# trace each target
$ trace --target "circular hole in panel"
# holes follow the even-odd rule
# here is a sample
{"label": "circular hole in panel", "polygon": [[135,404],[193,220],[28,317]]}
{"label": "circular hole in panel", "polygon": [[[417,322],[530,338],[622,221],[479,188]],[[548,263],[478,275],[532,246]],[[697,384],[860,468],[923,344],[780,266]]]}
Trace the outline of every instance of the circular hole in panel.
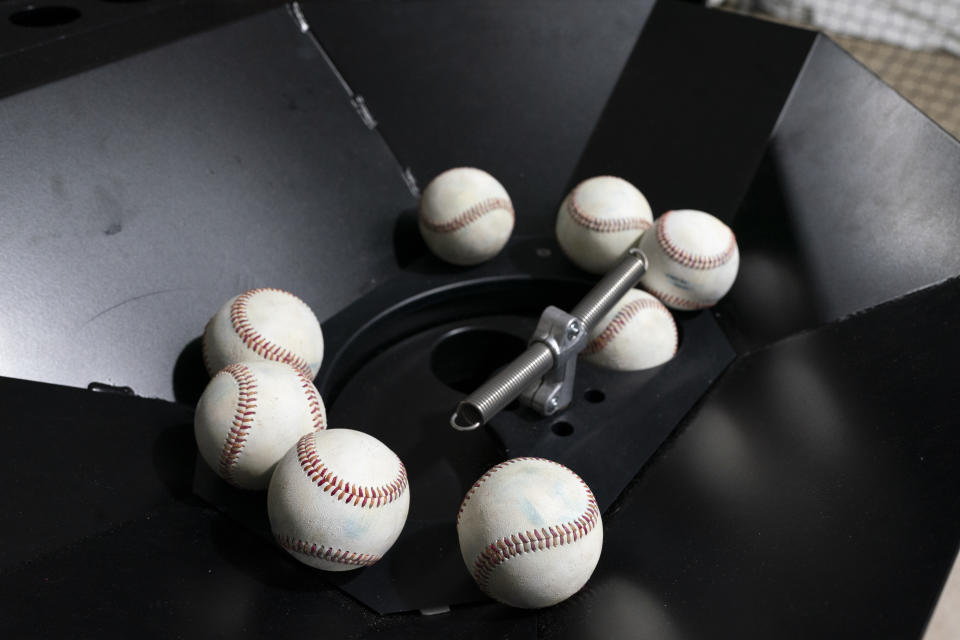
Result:
{"label": "circular hole in panel", "polygon": [[562,437],[567,437],[573,434],[574,430],[574,426],[570,423],[565,421],[559,421],[551,424],[551,431],[556,435]]}
{"label": "circular hole in panel", "polygon": [[516,336],[505,332],[488,329],[460,329],[447,334],[435,345],[431,354],[431,369],[434,375],[447,386],[461,393],[469,394],[489,379],[492,374],[510,362],[525,350],[527,342]]}
{"label": "circular hole in panel", "polygon": [[602,390],[596,389],[587,389],[584,393],[584,399],[591,403],[599,403],[604,401],[606,396]]}
{"label": "circular hole in panel", "polygon": [[24,27],[41,28],[60,26],[73,22],[81,17],[81,12],[75,8],[66,6],[34,6],[14,13],[9,16],[9,21],[15,25]]}

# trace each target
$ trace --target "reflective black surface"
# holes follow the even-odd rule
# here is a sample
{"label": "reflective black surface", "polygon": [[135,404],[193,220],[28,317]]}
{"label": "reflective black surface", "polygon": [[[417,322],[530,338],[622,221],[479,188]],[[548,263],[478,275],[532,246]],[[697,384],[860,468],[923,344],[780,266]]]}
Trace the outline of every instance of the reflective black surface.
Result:
{"label": "reflective black surface", "polygon": [[421,190],[436,174],[455,166],[479,166],[504,183],[517,212],[515,235],[552,236],[557,210],[568,189],[568,181],[654,3],[650,0],[630,0],[606,3],[600,8],[588,2],[566,2],[561,6],[548,0],[478,3],[466,0],[440,3],[422,0],[413,2],[359,3],[302,2],[305,17],[350,86],[365,99],[382,133],[401,163],[410,169]]}
{"label": "reflective black surface", "polygon": [[285,9],[278,9],[0,101],[4,138],[0,173],[4,226],[0,236],[0,278],[9,285],[0,290],[0,374],[82,387],[93,381],[132,387],[139,395],[184,401],[172,373],[181,353],[225,300],[249,288],[268,285],[296,292],[323,320],[354,300],[398,268],[390,250],[396,216],[415,203],[390,152],[376,132],[366,129],[319,51]]}
{"label": "reflective black surface", "polygon": [[951,136],[919,112],[825,37],[816,42],[777,125],[753,184],[733,222],[743,257],[737,283],[721,309],[730,315],[729,331],[742,347],[757,346],[801,330],[863,310],[960,273],[960,148]]}
{"label": "reflective black surface", "polygon": [[[648,3],[624,4],[605,13],[578,1],[562,12],[544,4],[422,2],[309,4],[303,10],[349,84],[366,97],[380,126],[371,132],[358,118],[330,67],[285,9],[269,12],[128,59],[135,36],[94,38],[77,20],[55,40],[38,36],[34,53],[5,51],[0,118],[7,125],[1,157],[4,210],[0,373],[24,379],[69,381],[76,389],[0,377],[0,402],[8,462],[0,467],[0,632],[4,637],[105,635],[279,637],[312,635],[410,637],[920,637],[960,541],[960,431],[954,407],[960,297],[956,261],[958,144],[830,43],[803,32],[663,0],[647,18]],[[407,165],[421,184],[442,167],[470,163],[490,168],[518,198],[518,235],[550,237],[556,206],[573,180],[600,169],[633,177],[657,209],[703,205],[731,221],[742,243],[742,273],[732,294],[713,314],[740,352],[737,358],[605,514],[605,549],[588,588],[557,607],[533,613],[492,604],[460,606],[441,616],[378,615],[280,551],[260,532],[214,511],[196,496],[190,402],[202,381],[194,342],[218,301],[251,284],[296,288],[326,320],[384,282],[418,281],[406,294],[461,272],[424,257],[410,218],[414,200],[398,176]],[[329,355],[324,366],[356,375],[376,358],[376,344]],[[91,380],[166,398],[179,368],[182,404],[83,390]],[[518,239],[503,256],[504,273],[529,274]],[[562,259],[552,241],[544,245],[560,278],[585,278]],[[49,83],[76,70],[71,52],[96,70]],[[330,389],[331,402],[352,392],[347,382]],[[399,325],[394,341],[415,336],[412,325]]]}
{"label": "reflective black surface", "polygon": [[919,638],[954,558],[960,541],[960,502],[956,494],[960,437],[957,427],[954,364],[960,352],[954,324],[960,299],[960,280],[956,279],[857,316],[765,347],[737,361],[604,520],[610,531],[634,533],[607,538],[601,563],[587,593],[543,617],[544,637],[605,637],[640,634],[663,638],[734,637],[778,638],[847,637]]}

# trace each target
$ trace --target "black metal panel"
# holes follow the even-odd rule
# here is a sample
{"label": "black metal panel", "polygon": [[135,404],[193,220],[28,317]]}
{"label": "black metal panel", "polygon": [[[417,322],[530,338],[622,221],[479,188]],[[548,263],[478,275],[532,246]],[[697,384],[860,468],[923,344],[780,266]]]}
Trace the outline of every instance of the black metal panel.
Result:
{"label": "black metal panel", "polygon": [[744,349],[853,313],[960,274],[960,147],[957,141],[823,35],[817,41],[775,131],[761,167],[734,222],[742,256],[739,279],[721,308],[728,317],[728,332]]}
{"label": "black metal panel", "polygon": [[65,0],[51,3],[3,2],[0,9],[0,96],[6,96],[118,60],[186,36],[284,4],[283,0],[207,0],[200,2],[185,0]]}
{"label": "black metal panel", "polygon": [[952,320],[960,307],[960,280],[955,280],[757,351],[735,362],[673,441],[666,445],[604,522],[611,532],[590,589],[564,606],[543,614],[543,638],[571,638],[646,635],[663,638],[781,638],[920,637],[958,549],[960,537],[959,464],[960,438],[955,403],[956,376],[945,375],[960,356],[960,343]]}
{"label": "black metal panel", "polygon": [[325,582],[321,573],[306,569],[279,549],[265,546],[260,539],[211,510],[189,505],[174,504],[141,516],[110,532],[67,547],[57,547],[26,565],[0,573],[0,634],[7,638],[147,637],[218,638],[300,638],[321,636],[330,638],[507,637],[522,640],[536,638],[536,619],[532,614],[497,605],[483,605],[457,610],[455,614],[431,616],[418,615],[378,616]]}
{"label": "black metal panel", "polygon": [[378,134],[365,128],[323,57],[285,9],[280,9],[0,101],[0,116],[5,132],[0,158],[0,203],[4,212],[0,276],[6,284],[0,292],[0,374],[83,387],[93,381],[129,386],[142,395],[174,399],[174,371],[180,353],[201,333],[207,320],[228,298],[254,286],[275,286],[297,293],[324,319],[397,270],[391,250],[394,222],[401,211],[415,204],[391,155]]}
{"label": "black metal panel", "polygon": [[193,436],[192,411],[182,405],[17,380],[0,377],[0,406],[4,407],[0,428],[5,444],[6,457],[0,476],[4,489],[0,493],[0,572],[52,551],[68,548],[82,539],[104,533],[161,506],[189,498],[192,487],[192,466],[196,448]]}
{"label": "black metal panel", "polygon": [[438,173],[454,166],[476,166],[489,172],[503,182],[517,209],[516,235],[552,235],[558,207],[578,159],[654,2],[648,0],[598,3],[499,0],[492,2],[418,0],[411,2],[345,3],[309,2],[301,3],[310,25],[350,85],[363,97],[388,142],[402,163],[410,168],[421,189]]}
{"label": "black metal panel", "polygon": [[694,208],[706,211],[727,221],[732,217],[751,181],[774,126],[815,37],[815,33],[677,2],[660,2],[656,6],[621,75],[576,169],[574,181],[598,174],[617,174],[633,182],[647,196],[656,216],[670,209]]}

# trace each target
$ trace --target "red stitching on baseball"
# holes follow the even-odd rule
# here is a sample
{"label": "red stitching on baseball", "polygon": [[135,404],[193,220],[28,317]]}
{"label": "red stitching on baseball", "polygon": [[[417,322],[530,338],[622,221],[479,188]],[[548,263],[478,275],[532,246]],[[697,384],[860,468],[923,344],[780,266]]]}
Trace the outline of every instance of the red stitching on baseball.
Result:
{"label": "red stitching on baseball", "polygon": [[239,390],[237,405],[232,425],[228,433],[220,455],[218,464],[221,477],[228,481],[233,483],[233,470],[237,460],[244,446],[249,429],[254,419],[257,405],[257,392],[255,375],[244,364],[236,363],[225,368],[220,372],[232,376],[237,383]]}
{"label": "red stitching on baseball", "polygon": [[357,486],[336,475],[324,463],[316,450],[313,437],[308,435],[301,438],[297,444],[297,455],[300,466],[313,483],[338,500],[359,507],[373,508],[389,504],[401,496],[407,487],[407,474],[404,466],[398,458],[399,470],[397,478],[391,483],[380,486]]}
{"label": "red stitching on baseball", "polygon": [[641,310],[654,309],[666,313],[670,318],[676,339],[677,332],[676,325],[672,316],[661,302],[647,298],[642,298],[631,302],[624,306],[614,317],[604,330],[595,338],[588,343],[581,353],[586,356],[595,354],[603,350],[625,327]]}
{"label": "red stitching on baseball", "polygon": [[580,208],[577,199],[577,194],[583,183],[579,183],[571,193],[566,208],[569,215],[575,223],[592,231],[603,233],[610,233],[624,231],[638,231],[642,232],[650,228],[651,222],[638,217],[606,218],[599,218],[589,215]]}
{"label": "red stitching on baseball", "polygon": [[277,534],[276,538],[280,546],[290,552],[294,552],[335,563],[357,566],[370,566],[381,559],[380,555],[358,553],[331,547],[325,547],[319,544],[307,542],[289,536]]}
{"label": "red stitching on baseball", "polygon": [[298,369],[296,372],[300,379],[302,388],[307,398],[309,409],[313,423],[314,431],[326,429],[326,421],[322,406],[322,401],[318,392],[312,381]]}
{"label": "red stitching on baseball", "polygon": [[670,306],[677,307],[687,310],[699,310],[708,308],[713,306],[717,301],[704,303],[698,302],[672,294],[664,292],[643,284],[643,287],[650,293],[659,299],[665,304]]}
{"label": "red stitching on baseball", "polygon": [[276,292],[291,296],[299,302],[306,304],[296,296],[286,291],[274,288],[258,288],[246,292],[238,296],[232,304],[230,311],[231,322],[235,332],[244,344],[260,356],[268,360],[282,362],[290,365],[304,373],[308,378],[312,378],[312,373],[306,360],[282,347],[272,343],[262,336],[253,326],[247,314],[247,304],[254,295],[264,292]]}
{"label": "red stitching on baseball", "polygon": [[432,222],[421,218],[421,223],[427,230],[438,233],[446,233],[456,231],[471,224],[488,213],[495,210],[506,210],[513,219],[515,215],[511,202],[505,198],[493,197],[480,201],[448,221],[440,223]]}
{"label": "red stitching on baseball", "polygon": [[593,493],[582,479],[563,465],[547,459],[534,457],[521,457],[508,460],[495,466],[485,473],[470,489],[464,499],[458,512],[457,521],[459,525],[465,507],[479,487],[483,483],[498,471],[516,462],[533,460],[546,462],[570,471],[583,487],[587,497],[587,507],[584,513],[570,522],[519,532],[494,540],[479,553],[473,564],[473,575],[480,589],[486,592],[488,583],[494,569],[510,559],[525,554],[550,549],[577,541],[592,531],[600,519],[600,512]]}
{"label": "red stitching on baseball", "polygon": [[658,242],[668,257],[683,266],[698,270],[708,270],[723,265],[731,259],[737,248],[735,236],[731,230],[729,244],[724,251],[718,254],[710,256],[689,253],[678,246],[669,238],[666,228],[669,217],[674,211],[668,211],[662,216],[657,225],[657,238]]}

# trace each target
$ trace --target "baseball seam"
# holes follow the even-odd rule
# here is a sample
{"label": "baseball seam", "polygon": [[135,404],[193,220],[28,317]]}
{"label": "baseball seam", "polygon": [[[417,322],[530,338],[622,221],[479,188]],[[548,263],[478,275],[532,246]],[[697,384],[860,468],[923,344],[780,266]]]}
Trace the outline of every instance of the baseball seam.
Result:
{"label": "baseball seam", "polygon": [[429,221],[421,217],[421,223],[427,230],[437,233],[448,233],[456,231],[471,224],[491,211],[500,210],[507,210],[512,220],[515,215],[511,202],[507,199],[498,197],[493,197],[482,200],[460,213],[449,221],[441,223]]}
{"label": "baseball seam", "polygon": [[456,521],[459,526],[465,506],[481,485],[498,471],[516,462],[535,460],[549,463],[570,471],[586,491],[587,502],[586,511],[572,521],[514,533],[489,543],[477,556],[473,565],[473,576],[479,587],[486,592],[488,584],[494,570],[508,560],[527,554],[559,547],[578,541],[593,530],[600,518],[599,508],[592,492],[582,479],[563,465],[547,459],[534,457],[519,457],[498,464],[485,473],[470,489],[462,502]]}
{"label": "baseball seam", "polygon": [[703,302],[698,302],[687,298],[664,292],[649,286],[644,283],[643,286],[647,291],[659,299],[665,304],[671,306],[678,307],[682,309],[694,311],[708,308],[714,305],[717,301]]}
{"label": "baseball seam", "polygon": [[255,417],[257,404],[257,387],[255,377],[248,367],[238,362],[223,369],[222,373],[229,375],[236,381],[239,393],[233,421],[222,448],[218,463],[220,476],[229,482],[234,484],[233,471],[236,463],[244,447],[249,430]]}
{"label": "baseball seam", "polygon": [[656,226],[656,236],[659,244],[668,257],[682,266],[697,270],[709,270],[723,265],[731,259],[737,248],[735,236],[728,228],[730,237],[728,246],[720,253],[711,256],[688,252],[680,247],[670,239],[667,230],[667,223],[673,211],[669,211],[661,217]]}
{"label": "baseball seam", "polygon": [[629,303],[622,308],[600,334],[588,343],[580,354],[586,356],[595,354],[603,350],[627,325],[633,319],[643,310],[655,310],[665,313],[669,316],[675,339],[674,353],[676,353],[676,346],[678,342],[678,335],[675,321],[669,311],[660,301],[643,298]]}
{"label": "baseball seam", "polygon": [[297,553],[331,562],[355,566],[370,566],[381,559],[380,555],[359,553],[332,547],[325,547],[320,544],[307,542],[290,536],[277,534],[276,538],[280,546],[291,553]]}
{"label": "baseball seam", "polygon": [[247,314],[247,306],[251,298],[259,293],[268,292],[282,293],[291,297],[304,304],[298,297],[286,291],[274,288],[258,288],[246,292],[238,296],[231,305],[230,314],[231,323],[236,334],[246,346],[259,356],[268,360],[282,362],[290,365],[304,373],[308,378],[312,378],[312,373],[306,360],[284,348],[269,341],[254,328]]}
{"label": "baseball seam", "polygon": [[358,486],[337,475],[324,464],[316,450],[313,437],[308,435],[301,438],[297,445],[297,457],[301,467],[310,481],[337,500],[363,508],[373,508],[389,504],[401,496],[406,489],[408,481],[405,468],[398,458],[399,471],[396,479],[387,484],[379,486]]}
{"label": "baseball seam", "polygon": [[611,233],[625,231],[644,231],[651,227],[651,222],[638,217],[604,218],[599,218],[588,214],[581,209],[577,199],[577,195],[581,185],[577,185],[571,193],[567,203],[567,212],[574,223],[589,230],[601,233]]}
{"label": "baseball seam", "polygon": [[308,405],[312,420],[314,430],[326,429],[326,421],[322,406],[322,401],[316,388],[310,379],[299,370],[295,371],[301,381],[301,385],[307,398]]}

